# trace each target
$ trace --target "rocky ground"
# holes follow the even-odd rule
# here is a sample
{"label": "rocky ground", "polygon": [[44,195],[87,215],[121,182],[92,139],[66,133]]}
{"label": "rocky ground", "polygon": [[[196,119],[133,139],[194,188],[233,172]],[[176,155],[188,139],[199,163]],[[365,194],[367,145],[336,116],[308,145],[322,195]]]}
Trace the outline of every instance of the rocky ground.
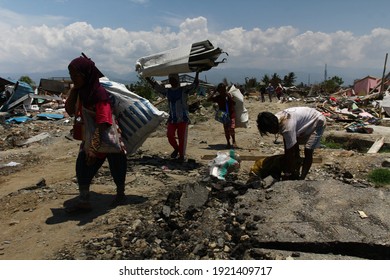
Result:
{"label": "rocky ground", "polygon": [[[116,190],[106,163],[95,178],[92,188],[93,211],[84,214],[70,215],[63,210],[63,206],[77,197],[74,166],[79,143],[68,138],[71,125],[68,118],[55,121],[36,121],[24,124],[0,126],[1,143],[0,160],[0,219],[2,226],[0,234],[0,259],[8,260],[75,259],[334,259],[390,259],[390,214],[390,192],[388,186],[376,187],[367,180],[367,174],[387,161],[388,153],[367,154],[366,150],[353,148],[335,149],[323,148],[316,151],[315,156],[320,162],[314,164],[307,180],[275,182],[267,180],[247,184],[249,170],[254,161],[243,161],[237,173],[229,175],[221,190],[214,189],[215,182],[208,177],[208,161],[203,156],[215,156],[218,151],[226,151],[222,126],[212,119],[212,109],[202,108],[193,114],[188,139],[188,162],[184,164],[169,159],[171,149],[166,139],[164,124],[150,136],[135,155],[129,156],[126,184],[127,204],[113,209],[108,206]],[[274,112],[286,107],[315,105],[297,102],[283,103],[261,103],[254,98],[249,98],[244,102],[250,114],[250,127],[237,129],[238,154],[264,156],[283,152],[282,144],[273,144],[274,137],[261,138],[255,124],[256,115],[263,110]],[[330,122],[325,135],[344,132],[342,125]],[[24,142],[37,134],[41,136],[39,141],[28,143]],[[341,142],[345,142],[351,135],[344,135]],[[357,142],[362,135],[353,135]]]}

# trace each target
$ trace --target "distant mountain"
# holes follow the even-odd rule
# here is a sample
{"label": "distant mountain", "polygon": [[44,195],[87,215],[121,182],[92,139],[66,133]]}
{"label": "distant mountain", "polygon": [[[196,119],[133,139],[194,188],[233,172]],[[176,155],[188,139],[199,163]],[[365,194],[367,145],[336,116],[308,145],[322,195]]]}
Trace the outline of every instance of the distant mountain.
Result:
{"label": "distant mountain", "polygon": [[[247,77],[248,78],[256,78],[258,82],[266,74],[270,76],[276,73],[282,78],[290,72],[294,72],[297,78],[296,84],[315,84],[324,81],[325,77],[325,69],[318,67],[296,70],[286,70],[284,69],[274,70],[242,68],[232,68],[216,67],[200,73],[199,78],[202,80],[216,85],[226,79],[231,83],[244,84]],[[376,77],[381,77],[383,69],[352,69],[340,68],[328,66],[327,69],[327,77],[328,79],[334,76],[337,76],[342,78],[344,82],[343,86],[348,86],[353,84],[354,80],[363,78],[369,75]],[[25,74],[27,73],[0,73],[0,77],[7,79],[8,78],[16,80],[23,76],[29,76],[38,86],[40,79],[61,78],[69,78],[68,70],[58,70],[49,72],[35,73]],[[111,80],[125,84],[129,84],[138,81],[138,76],[136,72],[131,72],[123,74],[119,74],[114,72],[106,72],[105,75]],[[158,81],[167,77],[156,77]]]}

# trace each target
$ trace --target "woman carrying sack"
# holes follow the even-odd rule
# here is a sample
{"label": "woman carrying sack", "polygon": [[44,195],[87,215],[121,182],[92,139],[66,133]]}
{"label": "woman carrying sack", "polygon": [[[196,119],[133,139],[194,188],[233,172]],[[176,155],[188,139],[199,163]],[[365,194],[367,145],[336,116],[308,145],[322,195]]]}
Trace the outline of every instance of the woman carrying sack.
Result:
{"label": "woman carrying sack", "polygon": [[[90,200],[89,202],[90,185],[94,176],[107,158],[109,165],[110,171],[116,185],[116,195],[111,205],[114,207],[125,204],[125,181],[127,166],[126,150],[120,140],[117,144],[120,145],[120,149],[116,151],[108,150],[103,149],[105,142],[103,139],[109,135],[108,130],[113,130],[118,129],[112,114],[112,106],[109,93],[101,86],[99,80],[100,72],[96,67],[94,62],[88,58],[84,57],[79,57],[71,61],[68,68],[71,79],[74,85],[70,92],[65,104],[65,108],[68,114],[72,116],[80,114],[84,124],[83,135],[78,156],[76,162],[76,175],[79,188],[79,199],[75,205],[71,205],[64,210],[71,212],[91,210]],[[88,117],[93,121],[85,121],[87,112],[92,113]]]}
{"label": "woman carrying sack", "polygon": [[[235,107],[235,102],[232,96],[227,91],[225,83],[220,83],[217,87],[216,92],[220,94],[216,95],[213,94],[206,100],[214,102],[218,104],[218,110],[227,112],[229,116],[229,121],[223,123],[225,137],[227,142],[226,148],[230,149],[231,148],[237,148],[235,136],[235,120],[236,116]],[[233,141],[231,146],[230,139]]]}

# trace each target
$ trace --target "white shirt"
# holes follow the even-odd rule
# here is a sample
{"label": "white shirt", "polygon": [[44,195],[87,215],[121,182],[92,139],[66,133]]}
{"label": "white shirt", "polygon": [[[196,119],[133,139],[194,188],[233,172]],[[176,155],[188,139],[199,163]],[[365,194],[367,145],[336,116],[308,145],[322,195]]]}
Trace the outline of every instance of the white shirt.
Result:
{"label": "white shirt", "polygon": [[320,122],[320,126],[325,122],[325,117],[319,112],[315,109],[306,107],[292,107],[279,112],[275,114],[277,116],[279,123],[279,131],[283,136],[287,150],[293,147],[298,141],[298,144],[305,144],[308,140],[311,135],[316,129]]}

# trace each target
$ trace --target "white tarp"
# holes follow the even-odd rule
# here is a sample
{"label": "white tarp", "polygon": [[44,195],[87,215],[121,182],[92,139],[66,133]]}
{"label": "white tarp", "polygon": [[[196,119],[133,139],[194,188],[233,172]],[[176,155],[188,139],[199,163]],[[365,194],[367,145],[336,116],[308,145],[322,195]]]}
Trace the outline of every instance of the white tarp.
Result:
{"label": "white tarp", "polygon": [[216,66],[223,61],[217,62],[218,57],[223,53],[222,49],[213,46],[209,40],[203,41],[183,46],[162,52],[139,58],[136,63],[136,70],[142,77],[161,76],[167,76],[172,73],[188,73],[198,71],[204,71]]}
{"label": "white tarp", "polygon": [[386,112],[387,115],[390,115],[390,96],[389,92],[385,92],[384,96],[382,100],[377,101],[382,109],[382,111]]}
{"label": "white tarp", "polygon": [[101,84],[107,91],[109,91],[113,97],[114,109],[114,113],[117,118],[119,127],[121,129],[123,141],[126,146],[127,152],[129,155],[134,154],[137,150],[144,142],[148,138],[151,133],[155,131],[161,122],[167,118],[167,113],[159,110],[150,103],[150,101],[130,91],[122,84],[108,80],[108,79],[104,77],[99,79]]}

